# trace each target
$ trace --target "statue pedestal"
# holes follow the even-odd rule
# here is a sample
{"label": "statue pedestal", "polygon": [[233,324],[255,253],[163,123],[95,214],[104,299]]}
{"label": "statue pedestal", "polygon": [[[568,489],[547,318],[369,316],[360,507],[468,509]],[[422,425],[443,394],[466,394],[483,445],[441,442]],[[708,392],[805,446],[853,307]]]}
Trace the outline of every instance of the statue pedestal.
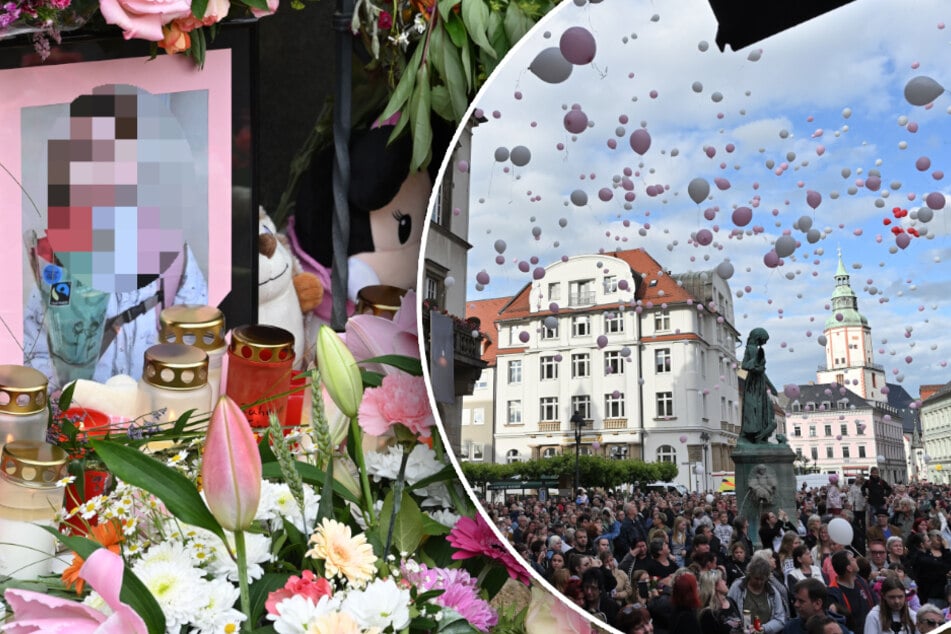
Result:
{"label": "statue pedestal", "polygon": [[[763,513],[785,511],[794,524],[796,519],[795,480],[793,465],[796,455],[787,444],[776,444],[752,443],[740,438],[732,456],[735,466],[735,479],[738,513],[749,521],[749,535],[756,548],[772,548],[772,544],[759,544],[759,527]],[[762,475],[756,472],[759,465],[765,465],[765,478],[775,483],[775,490],[768,500],[761,499],[750,489],[751,481],[754,486],[761,483]]]}

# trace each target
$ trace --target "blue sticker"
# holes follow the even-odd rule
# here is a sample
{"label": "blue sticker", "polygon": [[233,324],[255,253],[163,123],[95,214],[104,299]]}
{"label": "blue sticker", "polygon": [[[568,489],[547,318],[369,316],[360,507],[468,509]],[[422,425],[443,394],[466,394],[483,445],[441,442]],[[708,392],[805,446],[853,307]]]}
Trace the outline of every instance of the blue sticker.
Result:
{"label": "blue sticker", "polygon": [[51,264],[45,266],[42,273],[43,280],[47,284],[51,286],[61,281],[63,276],[63,271],[61,267]]}

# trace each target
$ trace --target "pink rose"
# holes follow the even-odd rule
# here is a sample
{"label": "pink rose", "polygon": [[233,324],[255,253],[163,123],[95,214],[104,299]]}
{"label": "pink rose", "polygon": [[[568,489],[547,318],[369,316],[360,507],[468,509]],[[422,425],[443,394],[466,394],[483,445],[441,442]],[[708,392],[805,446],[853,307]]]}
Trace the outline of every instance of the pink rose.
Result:
{"label": "pink rose", "polygon": [[116,25],[123,29],[125,39],[137,38],[157,42],[165,40],[162,26],[173,20],[190,14],[190,3],[186,0],[100,0],[99,6],[102,14],[107,23]]}
{"label": "pink rose", "polygon": [[429,402],[423,378],[400,373],[385,376],[380,387],[366,389],[359,409],[358,418],[361,428],[370,435],[379,436],[385,435],[395,424],[400,423],[418,436],[429,437],[431,428],[435,421]]}
{"label": "pink rose", "polygon": [[302,595],[309,599],[316,605],[322,596],[332,596],[332,589],[328,581],[323,578],[317,578],[311,570],[303,570],[301,577],[291,576],[283,588],[269,593],[265,606],[268,614],[279,615],[277,607],[280,602],[293,596]]}
{"label": "pink rose", "polygon": [[267,10],[258,9],[251,6],[251,13],[257,18],[266,17],[275,13],[279,6],[279,0],[267,0]]}

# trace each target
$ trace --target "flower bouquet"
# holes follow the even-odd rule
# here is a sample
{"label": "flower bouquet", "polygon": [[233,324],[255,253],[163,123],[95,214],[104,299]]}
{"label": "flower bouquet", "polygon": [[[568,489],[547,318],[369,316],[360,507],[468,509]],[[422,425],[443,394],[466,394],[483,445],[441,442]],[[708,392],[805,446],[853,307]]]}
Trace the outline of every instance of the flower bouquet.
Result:
{"label": "flower bouquet", "polygon": [[[317,342],[318,371],[310,371],[311,425],[287,436],[274,416],[269,431],[256,440],[241,409],[225,396],[216,404],[205,435],[185,434],[180,444],[153,455],[126,434],[88,440],[91,449],[115,477],[115,488],[91,499],[86,509],[100,518],[84,537],[56,533],[72,561],[60,578],[45,578],[19,585],[7,580],[4,597],[11,610],[4,632],[118,632],[136,634],[238,632],[314,633],[319,632],[531,632],[560,605],[543,591],[526,610],[497,610],[488,601],[507,583],[528,583],[528,575],[481,517],[468,517],[473,511],[444,455],[422,379],[419,358],[386,352],[405,350],[415,336],[409,309],[391,321],[365,315],[351,320],[346,337],[353,349],[384,351],[364,363],[382,371],[362,370],[337,334],[324,327]],[[565,608],[566,617],[584,618]]]}

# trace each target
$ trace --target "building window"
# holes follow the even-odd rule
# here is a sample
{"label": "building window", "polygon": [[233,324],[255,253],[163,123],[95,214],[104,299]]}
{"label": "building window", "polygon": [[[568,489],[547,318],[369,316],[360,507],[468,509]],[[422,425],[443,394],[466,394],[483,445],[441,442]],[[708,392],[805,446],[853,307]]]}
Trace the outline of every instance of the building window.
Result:
{"label": "building window", "polygon": [[848,435],[848,425],[844,423],[840,425],[840,433],[843,437]]}
{"label": "building window", "polygon": [[591,400],[589,395],[578,395],[576,396],[572,396],[571,401],[571,409],[572,413],[578,412],[584,420],[591,420]]}
{"label": "building window", "polygon": [[843,459],[847,459],[850,458],[850,447],[848,446],[843,446],[842,449],[842,455]]}
{"label": "building window", "polygon": [[865,445],[861,445],[859,446],[858,447],[858,457],[861,458],[866,458],[866,447]]}
{"label": "building window", "polygon": [[556,456],[557,452],[556,448],[552,447],[545,447],[542,453],[542,458],[550,458]]}
{"label": "building window", "polygon": [[830,459],[834,458],[834,447],[830,445],[829,445],[827,446],[826,447],[826,458]]}
{"label": "building window", "polygon": [[610,351],[605,353],[604,357],[605,363],[605,374],[624,374],[624,362],[620,351]]}
{"label": "building window", "polygon": [[669,445],[662,445],[657,450],[657,462],[667,462],[676,464],[677,460],[677,456],[676,449]]}
{"label": "building window", "polygon": [[857,423],[856,429],[857,435],[864,435],[865,428],[864,424],[860,423]]}
{"label": "building window", "polygon": [[513,360],[508,362],[508,384],[520,384],[522,381],[522,360]]}
{"label": "building window", "polygon": [[488,380],[481,378],[475,383],[474,388],[475,389],[483,390],[488,388]]}
{"label": "building window", "polygon": [[671,350],[668,348],[663,348],[655,351],[655,368],[657,373],[669,373],[671,370]]}
{"label": "building window", "polygon": [[818,459],[818,448],[816,447],[812,447],[811,450],[811,457],[813,461],[819,460]]}
{"label": "building window", "polygon": [[594,280],[580,280],[578,281],[573,281],[569,283],[569,305],[573,306],[595,304],[595,291]]}
{"label": "building window", "polygon": [[558,421],[558,397],[544,397],[540,399],[540,420],[548,422],[554,421]]}
{"label": "building window", "polygon": [[827,424],[825,425],[824,426],[824,434],[827,438],[828,437],[832,436],[832,426],[831,424]]}
{"label": "building window", "polygon": [[660,331],[666,331],[670,330],[670,317],[668,313],[655,313],[654,320],[655,330]]}
{"label": "building window", "polygon": [[802,435],[802,430],[801,426],[797,425],[793,427],[793,433],[794,437],[801,437]]}
{"label": "building window", "polygon": [[507,402],[507,420],[508,424],[522,424],[522,405],[520,400],[511,400]]}
{"label": "building window", "polygon": [[590,355],[587,353],[580,353],[578,354],[573,354],[571,358],[572,368],[572,378],[590,377]]}
{"label": "building window", "polygon": [[461,425],[465,426],[470,424],[471,414],[471,410],[467,408],[462,410]]}
{"label": "building window", "polygon": [[611,294],[616,292],[618,288],[618,280],[617,276],[612,275],[608,275],[603,278],[603,285],[605,294]]}
{"label": "building window", "polygon": [[810,425],[809,430],[809,437],[813,438],[816,437],[816,429],[814,425]]}
{"label": "building window", "polygon": [[802,410],[802,406],[798,400],[794,401],[791,405],[791,411],[795,412],[799,412]]}
{"label": "building window", "polygon": [[624,326],[623,313],[619,311],[605,312],[604,319],[604,329],[605,333],[610,334],[622,333],[624,330]]}
{"label": "building window", "polygon": [[549,340],[558,338],[558,323],[557,319],[553,328],[549,328],[543,321],[541,328],[541,336],[540,334],[542,340]]}
{"label": "building window", "polygon": [[624,395],[619,392],[613,392],[613,393],[605,395],[604,402],[604,418],[625,418],[625,408]]}
{"label": "building window", "polygon": [[472,443],[471,448],[470,460],[474,461],[484,461],[484,443]]}
{"label": "building window", "polygon": [[429,300],[439,306],[443,306],[444,285],[443,281],[428,274],[425,276],[424,299]]}
{"label": "building window", "polygon": [[561,282],[557,282],[553,283],[548,283],[548,297],[550,301],[556,301],[560,300],[560,296]]}
{"label": "building window", "polygon": [[439,187],[439,192],[434,205],[432,217],[432,222],[442,226],[447,229],[450,229],[451,219],[452,215],[449,211],[452,207],[451,200],[452,188],[445,185],[451,183],[451,179],[444,179],[443,184]]}
{"label": "building window", "polygon": [[590,335],[591,330],[590,327],[590,321],[589,316],[584,315],[572,317],[572,336],[577,337]]}
{"label": "building window", "polygon": [[540,377],[542,380],[551,379],[558,379],[558,363],[555,356],[542,356],[540,359]]}
{"label": "building window", "polygon": [[658,392],[656,395],[656,407],[657,417],[673,417],[673,392]]}
{"label": "building window", "polygon": [[510,449],[506,454],[506,463],[515,463],[520,462],[520,455],[518,449]]}
{"label": "building window", "polygon": [[474,425],[485,425],[485,412],[484,408],[473,408],[472,423]]}

